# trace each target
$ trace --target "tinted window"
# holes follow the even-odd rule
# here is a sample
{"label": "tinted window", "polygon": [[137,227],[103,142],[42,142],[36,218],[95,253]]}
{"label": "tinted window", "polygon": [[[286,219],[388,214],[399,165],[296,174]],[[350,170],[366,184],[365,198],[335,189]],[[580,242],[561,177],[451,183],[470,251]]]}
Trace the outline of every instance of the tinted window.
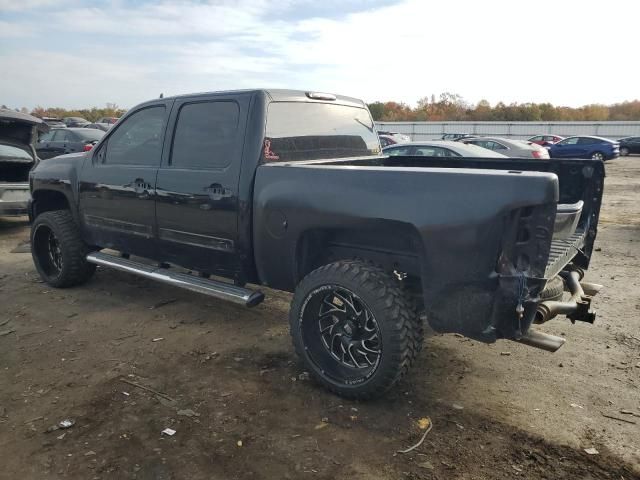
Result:
{"label": "tinted window", "polygon": [[96,141],[100,139],[104,136],[104,132],[94,129],[89,129],[85,130],[77,130],[73,132],[79,138],[84,141]]}
{"label": "tinted window", "polygon": [[419,156],[445,157],[460,156],[453,151],[440,147],[426,146],[424,147],[416,147],[414,155]]}
{"label": "tinted window", "polygon": [[59,129],[54,131],[52,141],[60,142],[65,141],[66,141],[68,137],[68,132],[63,129]]}
{"label": "tinted window", "polygon": [[156,106],[141,110],[133,114],[120,124],[108,140],[105,163],[110,164],[156,165],[160,163],[162,147],[162,138],[165,116],[165,106]]}
{"label": "tinted window", "polygon": [[51,141],[56,131],[54,130],[41,134],[39,138],[39,142],[47,142]]}
{"label": "tinted window", "polygon": [[409,155],[410,147],[399,147],[395,148],[390,148],[384,151],[384,154],[391,156],[394,156]]}
{"label": "tinted window", "polygon": [[380,151],[380,144],[369,112],[364,108],[333,104],[296,102],[274,102],[269,105],[265,144],[263,153],[265,161],[290,161],[377,155]]}
{"label": "tinted window", "polygon": [[489,148],[493,150],[505,150],[508,148],[507,147],[499,143],[491,141],[489,141],[487,142],[488,148]]}
{"label": "tinted window", "polygon": [[179,112],[172,148],[171,165],[175,167],[192,168],[218,168],[228,166],[238,153],[241,142],[237,139],[239,116],[239,107],[237,103],[229,101],[218,101],[187,104],[183,105]]}
{"label": "tinted window", "polygon": [[496,142],[485,140],[475,140],[473,141],[467,142],[481,147],[493,150],[505,150],[506,148],[505,146]]}

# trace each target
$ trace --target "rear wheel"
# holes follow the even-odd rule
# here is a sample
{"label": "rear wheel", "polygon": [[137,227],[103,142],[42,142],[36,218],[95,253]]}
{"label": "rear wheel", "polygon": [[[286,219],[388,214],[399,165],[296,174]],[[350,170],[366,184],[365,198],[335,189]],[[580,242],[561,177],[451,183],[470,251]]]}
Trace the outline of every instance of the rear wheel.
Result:
{"label": "rear wheel", "polygon": [[296,290],[290,312],[290,328],[295,349],[313,376],[328,389],[344,397],[355,399],[366,399],[382,395],[400,380],[413,362],[422,342],[422,329],[411,301],[404,293],[399,282],[382,269],[361,261],[339,261],[316,269],[304,278]]}
{"label": "rear wheel", "polygon": [[96,266],[87,262],[86,257],[90,250],[82,240],[78,229],[71,214],[68,210],[46,212],[38,216],[33,223],[31,231],[31,245],[32,257],[37,270],[43,280],[52,287],[63,288],[85,283],[94,273]]}
{"label": "rear wheel", "polygon": [[628,156],[630,152],[628,147],[621,147],[620,150],[620,155],[623,156]]}
{"label": "rear wheel", "polygon": [[591,157],[591,159],[596,160],[604,161],[605,159],[605,157],[603,153],[601,152],[594,152]]}

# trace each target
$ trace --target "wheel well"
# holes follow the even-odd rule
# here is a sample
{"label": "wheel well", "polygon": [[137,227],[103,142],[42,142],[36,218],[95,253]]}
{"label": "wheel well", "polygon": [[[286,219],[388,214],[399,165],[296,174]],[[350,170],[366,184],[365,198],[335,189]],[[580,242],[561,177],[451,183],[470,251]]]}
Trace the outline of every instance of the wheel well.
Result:
{"label": "wheel well", "polygon": [[321,229],[307,231],[301,236],[296,249],[296,260],[295,264],[296,284],[309,273],[319,267],[343,259],[360,259],[371,262],[382,267],[387,272],[394,273],[400,278],[406,279],[408,284],[414,285],[420,289],[422,248],[422,243],[416,230],[412,226],[398,222],[385,222],[385,224],[369,228],[361,228],[357,230],[341,229]]}
{"label": "wheel well", "polygon": [[39,215],[47,211],[62,210],[70,210],[70,205],[65,195],[61,192],[49,190],[41,190],[33,193],[33,217],[34,219]]}

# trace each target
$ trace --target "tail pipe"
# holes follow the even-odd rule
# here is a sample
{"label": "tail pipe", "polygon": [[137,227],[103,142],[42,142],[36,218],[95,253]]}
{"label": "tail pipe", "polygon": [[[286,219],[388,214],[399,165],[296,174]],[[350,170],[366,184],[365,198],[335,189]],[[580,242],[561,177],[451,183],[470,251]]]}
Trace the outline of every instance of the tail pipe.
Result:
{"label": "tail pipe", "polygon": [[538,305],[535,317],[534,322],[539,324],[544,323],[561,314],[566,315],[573,323],[577,320],[592,323],[595,321],[596,316],[595,312],[590,311],[592,297],[602,288],[602,285],[584,282],[580,283],[580,274],[576,271],[563,271],[560,275],[562,276],[571,295],[567,301],[546,301],[542,302]]}

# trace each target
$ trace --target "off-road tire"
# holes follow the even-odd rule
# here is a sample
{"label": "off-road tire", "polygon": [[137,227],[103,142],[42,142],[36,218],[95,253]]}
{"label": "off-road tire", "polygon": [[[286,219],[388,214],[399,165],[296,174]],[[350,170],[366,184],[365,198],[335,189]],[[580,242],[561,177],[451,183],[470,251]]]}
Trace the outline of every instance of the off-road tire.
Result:
{"label": "off-road tire", "polygon": [[559,275],[549,280],[545,288],[540,294],[541,301],[550,301],[561,300],[564,292],[565,286],[564,281]]}
{"label": "off-road tire", "polygon": [[[349,399],[367,400],[385,394],[406,374],[416,357],[422,345],[423,327],[410,298],[404,291],[399,281],[379,267],[359,260],[341,260],[318,268],[307,275],[296,288],[290,311],[290,330],[295,350],[313,377],[328,390]],[[311,351],[304,341],[305,336],[315,334],[308,330],[313,323],[307,317],[314,319],[315,312],[305,310],[319,290],[333,287],[350,291],[359,298],[374,317],[378,327],[381,346],[379,360],[376,367],[366,379],[359,380],[355,383],[328,375],[312,357]],[[316,334],[320,336],[320,330],[316,329]]]}
{"label": "off-road tire", "polygon": [[[86,257],[90,250],[81,238],[79,230],[69,210],[58,210],[43,213],[36,218],[31,229],[31,248],[34,264],[42,279],[51,286],[57,288],[65,288],[81,284],[89,280],[95,271],[97,266],[86,261]],[[57,269],[48,264],[47,261],[43,235],[48,235],[51,231],[58,242],[61,259],[61,268]]]}

